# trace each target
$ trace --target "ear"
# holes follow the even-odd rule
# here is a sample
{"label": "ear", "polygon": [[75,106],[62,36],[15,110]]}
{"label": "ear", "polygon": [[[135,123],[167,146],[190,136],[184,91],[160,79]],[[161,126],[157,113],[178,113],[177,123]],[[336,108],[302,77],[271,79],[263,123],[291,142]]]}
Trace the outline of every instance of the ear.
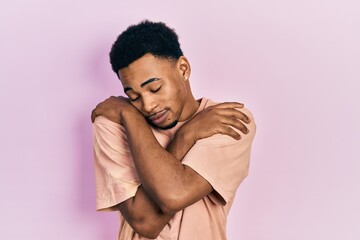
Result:
{"label": "ear", "polygon": [[178,60],[178,66],[179,72],[183,79],[186,81],[188,80],[191,74],[191,69],[190,64],[186,57],[185,56],[181,56]]}

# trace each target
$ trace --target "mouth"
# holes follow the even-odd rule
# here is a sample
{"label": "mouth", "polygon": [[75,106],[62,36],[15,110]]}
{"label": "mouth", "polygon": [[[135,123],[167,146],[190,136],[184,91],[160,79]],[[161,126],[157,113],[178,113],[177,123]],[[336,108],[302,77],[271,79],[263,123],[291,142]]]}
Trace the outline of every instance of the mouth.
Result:
{"label": "mouth", "polygon": [[167,110],[163,110],[161,111],[156,113],[148,117],[148,121],[149,119],[153,124],[158,125],[165,121],[167,117],[169,111]]}

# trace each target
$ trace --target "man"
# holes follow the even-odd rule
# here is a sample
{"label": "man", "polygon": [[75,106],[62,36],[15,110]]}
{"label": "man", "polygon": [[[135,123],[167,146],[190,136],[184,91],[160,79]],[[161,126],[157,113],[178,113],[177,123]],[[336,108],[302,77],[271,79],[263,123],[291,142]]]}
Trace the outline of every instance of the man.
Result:
{"label": "man", "polygon": [[247,175],[252,141],[255,133],[255,124],[250,112],[239,103],[227,103],[217,104],[205,98],[197,100],[193,97],[189,82],[191,72],[190,63],[183,54],[176,33],[164,24],[145,21],[130,27],[120,35],[113,45],[110,54],[110,61],[113,69],[120,79],[127,97],[111,97],[98,105],[92,112],[94,135],[94,143],[97,210],[111,210],[120,211],[121,222],[119,239],[179,239],[183,240],[202,239],[226,239],[226,219],[234,198],[236,190],[240,183]]}

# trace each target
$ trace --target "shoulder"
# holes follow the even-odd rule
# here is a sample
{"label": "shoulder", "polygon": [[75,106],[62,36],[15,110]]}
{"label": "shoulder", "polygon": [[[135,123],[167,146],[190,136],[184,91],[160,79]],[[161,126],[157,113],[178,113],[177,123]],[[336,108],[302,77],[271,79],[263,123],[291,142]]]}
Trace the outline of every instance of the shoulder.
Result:
{"label": "shoulder", "polygon": [[[202,99],[203,103],[203,107],[202,111],[203,110],[209,107],[219,104],[224,103],[222,102],[216,102],[210,99],[204,98]],[[254,118],[253,114],[252,113],[247,107],[245,107],[237,109],[243,112],[247,114],[246,115],[252,119]],[[245,103],[244,105],[246,105]]]}
{"label": "shoulder", "polygon": [[[248,134],[244,134],[237,129],[233,129],[242,135],[240,140],[236,140],[231,137],[227,135],[220,134],[216,134],[208,138],[202,139],[197,142],[198,145],[233,145],[244,144],[244,142],[247,142],[251,144],[255,136],[256,130],[256,125],[254,116],[250,109],[244,106],[243,108],[239,108],[236,110],[240,111],[246,115],[252,121],[248,124],[244,123],[249,130]],[[204,103],[202,111],[203,110],[207,108],[222,103],[220,102],[216,102],[210,99],[203,98]]]}
{"label": "shoulder", "polygon": [[92,125],[96,127],[97,126],[106,126],[118,128],[122,125],[119,124],[111,121],[110,120],[103,116],[97,116],[95,120]]}
{"label": "shoulder", "polygon": [[95,136],[112,137],[121,138],[125,139],[126,135],[125,128],[121,125],[117,123],[113,122],[106,118],[102,116],[98,116],[92,125]]}
{"label": "shoulder", "polygon": [[[125,127],[120,124],[113,122],[110,120],[102,116],[98,116],[92,125],[93,127],[93,131],[95,138],[107,139],[107,141],[114,140],[119,140],[126,141],[127,143],[127,138],[126,131]],[[163,147],[164,146],[166,145],[170,138],[169,136],[164,133],[163,133],[149,125],[155,137]]]}

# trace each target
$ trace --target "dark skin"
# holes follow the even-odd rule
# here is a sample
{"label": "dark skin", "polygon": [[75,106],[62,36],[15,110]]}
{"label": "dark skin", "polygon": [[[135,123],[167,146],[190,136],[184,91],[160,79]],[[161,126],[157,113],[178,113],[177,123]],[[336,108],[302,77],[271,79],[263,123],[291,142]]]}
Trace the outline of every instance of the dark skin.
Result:
{"label": "dark skin", "polygon": [[[215,134],[225,134],[239,140],[241,135],[232,128],[237,129],[245,134],[249,131],[246,126],[251,120],[239,110],[244,106],[238,103],[223,103],[208,108],[194,116],[199,104],[192,96],[186,76],[190,75],[190,66],[185,58],[180,58],[177,62],[155,61],[153,56],[145,56],[136,61],[126,68],[119,71],[119,75],[125,89],[132,89],[126,91],[130,99],[119,97],[111,97],[98,105],[92,114],[92,122],[99,115],[103,115],[110,120],[121,124],[125,127],[129,145],[136,169],[142,184],[139,188],[135,196],[117,205],[121,213],[134,230],[141,235],[151,238],[155,238],[176,212],[196,202],[212,192],[213,188],[205,179],[192,169],[180,162],[197,140],[209,137]],[[184,121],[191,119],[179,129],[166,150],[157,142],[147,122],[153,120],[161,128],[168,126],[176,120]],[[141,87],[144,82],[155,77],[162,79],[151,82]],[[171,100],[175,93],[177,97],[176,101]],[[159,87],[165,91],[156,91]]]}

